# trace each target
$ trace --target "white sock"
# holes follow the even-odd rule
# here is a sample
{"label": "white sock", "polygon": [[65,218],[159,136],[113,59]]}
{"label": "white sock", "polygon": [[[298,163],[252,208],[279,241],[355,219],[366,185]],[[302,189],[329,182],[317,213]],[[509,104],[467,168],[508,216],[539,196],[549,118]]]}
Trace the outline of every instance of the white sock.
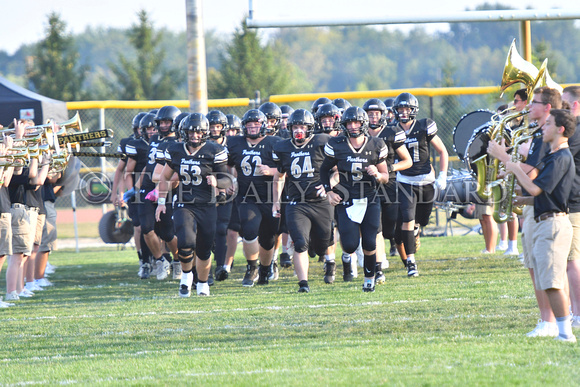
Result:
{"label": "white sock", "polygon": [[324,256],[326,262],[335,262],[335,255],[333,252],[332,254],[328,254]]}
{"label": "white sock", "polygon": [[272,261],[275,262],[277,261],[277,259],[279,252],[280,249],[278,247],[274,252],[274,254],[272,258]]}
{"label": "white sock", "polygon": [[415,263],[415,261],[414,254],[409,254],[407,257],[407,262],[411,263]]}
{"label": "white sock", "polygon": [[342,256],[342,261],[347,263],[350,262],[351,262],[351,258],[350,254],[344,253],[343,251]]}
{"label": "white sock", "polygon": [[571,319],[569,314],[568,316],[560,317],[556,317],[556,323],[558,327],[559,333],[560,336],[563,337],[568,338],[573,336],[573,334],[571,326]]}
{"label": "white sock", "polygon": [[180,284],[188,286],[188,288],[191,288],[193,281],[193,272],[191,271],[186,273],[184,272],[183,271],[182,276]]}
{"label": "white sock", "polygon": [[229,273],[231,269],[230,265],[223,265],[223,268]]}
{"label": "white sock", "polygon": [[517,250],[517,240],[509,240],[508,243],[508,249],[513,250]]}

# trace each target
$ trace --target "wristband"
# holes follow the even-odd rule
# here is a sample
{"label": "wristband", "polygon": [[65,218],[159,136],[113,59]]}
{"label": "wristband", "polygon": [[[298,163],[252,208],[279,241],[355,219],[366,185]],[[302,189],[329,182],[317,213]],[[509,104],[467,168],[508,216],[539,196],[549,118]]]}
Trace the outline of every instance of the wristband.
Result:
{"label": "wristband", "polygon": [[166,203],[166,198],[158,198],[157,204],[160,205],[165,205]]}

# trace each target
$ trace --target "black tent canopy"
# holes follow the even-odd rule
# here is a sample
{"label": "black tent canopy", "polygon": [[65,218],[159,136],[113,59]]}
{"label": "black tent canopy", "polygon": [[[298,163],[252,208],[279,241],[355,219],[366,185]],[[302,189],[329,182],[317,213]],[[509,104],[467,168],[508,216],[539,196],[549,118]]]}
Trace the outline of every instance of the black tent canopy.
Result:
{"label": "black tent canopy", "polygon": [[0,76],[0,124],[7,126],[15,119],[26,118],[31,119],[38,125],[45,123],[47,119],[54,119],[57,123],[66,121],[68,118],[68,111],[65,102],[53,99],[43,96],[21,87]]}

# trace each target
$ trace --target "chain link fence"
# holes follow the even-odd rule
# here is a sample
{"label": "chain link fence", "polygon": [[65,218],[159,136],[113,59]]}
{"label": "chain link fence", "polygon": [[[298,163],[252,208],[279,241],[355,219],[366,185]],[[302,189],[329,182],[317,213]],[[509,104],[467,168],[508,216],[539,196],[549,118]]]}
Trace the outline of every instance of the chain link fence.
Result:
{"label": "chain link fence", "polygon": [[[449,168],[460,169],[464,167],[463,162],[458,159],[453,149],[453,129],[462,116],[470,112],[481,109],[488,109],[494,111],[503,103],[497,91],[483,93],[479,91],[468,93],[455,89],[447,91],[443,89],[424,89],[428,90],[437,90],[437,96],[429,92],[413,92],[419,101],[419,109],[418,118],[431,118],[435,120],[438,126],[438,134],[448,150],[450,157],[450,164]],[[79,109],[83,130],[101,130],[101,120],[104,116],[104,127],[114,131],[114,137],[110,140],[111,146],[103,150],[108,153],[113,153],[117,151],[120,140],[132,134],[131,124],[133,117],[141,111],[146,111],[150,109],[121,109],[117,108],[99,109]],[[100,157],[80,157],[81,165],[81,184],[77,189],[81,191],[88,188],[82,185],[84,176],[93,173],[100,173],[103,167]],[[255,106],[251,104],[247,106],[226,106],[209,108],[218,109],[227,114],[235,114],[241,118],[246,111]],[[321,95],[311,95],[301,100],[294,99],[288,104],[294,108],[304,108],[309,110],[313,101]],[[353,93],[332,93],[332,99],[340,97],[347,99],[355,106],[362,106],[368,98],[352,98]],[[107,158],[104,163],[104,173],[112,181],[117,164],[119,159]],[[60,198],[57,202],[57,208],[71,208],[71,200],[69,196]],[[82,192],[77,197],[77,207],[93,206],[85,200]],[[83,151],[91,151],[97,153],[103,153],[102,148],[82,148]],[[433,165],[438,169],[438,162]],[[72,110],[70,116],[76,113]],[[284,101],[277,104],[284,105]]]}

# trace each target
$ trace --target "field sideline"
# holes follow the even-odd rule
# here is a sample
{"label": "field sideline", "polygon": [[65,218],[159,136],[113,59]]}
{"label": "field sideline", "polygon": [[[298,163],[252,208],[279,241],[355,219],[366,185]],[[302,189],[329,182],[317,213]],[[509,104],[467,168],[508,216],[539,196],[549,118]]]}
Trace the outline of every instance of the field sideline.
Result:
{"label": "field sideline", "polygon": [[324,284],[321,264],[311,260],[311,294],[297,294],[297,281],[291,269],[281,269],[279,280],[262,287],[244,288],[240,284],[246,264],[239,254],[230,279],[211,287],[211,297],[177,297],[178,281],[141,280],[137,278],[136,254],[132,251],[82,250],[80,254],[64,251],[53,254],[49,260],[59,268],[50,278],[56,285],[31,298],[19,301],[17,306],[0,310],[0,385],[64,384],[137,385],[170,384],[261,385],[576,385],[580,379],[580,348],[578,344],[559,343],[550,338],[526,338],[525,333],[533,329],[539,316],[528,273],[516,258],[478,254],[483,246],[482,236],[424,238],[417,259],[420,277],[408,279],[398,256],[391,260],[391,268],[385,271],[387,282],[372,293],[362,293],[362,277],[350,283],[342,283],[340,263],[337,268],[337,281],[332,285]]}

